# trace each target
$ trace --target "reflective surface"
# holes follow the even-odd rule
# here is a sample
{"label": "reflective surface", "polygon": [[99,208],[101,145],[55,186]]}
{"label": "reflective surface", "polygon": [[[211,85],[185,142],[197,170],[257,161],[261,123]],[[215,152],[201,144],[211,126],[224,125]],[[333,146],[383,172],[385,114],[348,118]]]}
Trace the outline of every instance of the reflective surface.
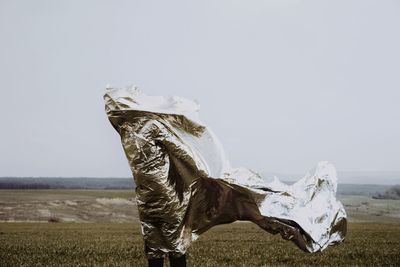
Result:
{"label": "reflective surface", "polygon": [[330,245],[343,241],[346,233],[346,214],[342,205],[336,198],[337,181],[335,168],[329,162],[320,162],[315,169],[291,186],[280,182],[276,177],[270,184],[257,174],[245,168],[231,168],[220,143],[211,130],[198,117],[199,106],[194,102],[177,97],[166,97],[146,96],[134,87],[118,89],[107,88],[105,96],[106,111],[110,121],[121,137],[121,141],[135,180],[137,203],[148,258],[162,257],[168,253],[175,256],[184,254],[189,245],[202,233],[216,225],[241,220],[252,221],[271,234],[279,234],[285,239],[293,241],[299,248],[307,252],[321,251]]}

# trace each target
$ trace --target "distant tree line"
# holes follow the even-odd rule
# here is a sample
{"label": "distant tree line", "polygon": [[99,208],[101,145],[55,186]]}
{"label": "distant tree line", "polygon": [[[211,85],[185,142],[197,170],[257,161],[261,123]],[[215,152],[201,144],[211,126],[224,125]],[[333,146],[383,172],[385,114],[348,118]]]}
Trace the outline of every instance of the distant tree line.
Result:
{"label": "distant tree line", "polygon": [[[66,178],[48,177],[44,178],[22,177],[0,177],[0,189],[92,189],[105,190],[132,189],[136,187],[132,178],[89,178],[85,177],[79,178]],[[338,184],[338,194],[347,195],[366,195],[378,199],[400,199],[400,185],[395,186],[381,185],[344,184]]]}
{"label": "distant tree line", "polygon": [[135,186],[132,178],[88,178],[84,177],[80,178],[37,178],[25,177],[21,178],[11,177],[4,177],[0,179],[0,189],[111,189],[133,189]]}
{"label": "distant tree line", "polygon": [[48,189],[52,188],[47,184],[37,183],[24,183],[24,184],[16,182],[2,182],[1,180],[0,185],[0,189]]}
{"label": "distant tree line", "polygon": [[386,192],[374,195],[373,198],[378,199],[385,199],[400,200],[400,185],[395,185],[388,189]]}
{"label": "distant tree line", "polygon": [[369,184],[342,184],[338,183],[337,193],[343,195],[360,195],[371,196],[371,197],[376,195],[385,193],[391,186],[389,185]]}

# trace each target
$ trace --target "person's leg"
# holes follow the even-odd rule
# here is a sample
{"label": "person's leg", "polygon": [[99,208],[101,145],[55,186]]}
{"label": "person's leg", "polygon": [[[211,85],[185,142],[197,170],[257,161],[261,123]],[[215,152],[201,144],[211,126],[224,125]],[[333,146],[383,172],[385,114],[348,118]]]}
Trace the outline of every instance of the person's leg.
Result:
{"label": "person's leg", "polygon": [[171,267],[186,267],[186,256],[185,254],[179,257],[175,257],[169,256],[169,260],[170,264]]}
{"label": "person's leg", "polygon": [[165,258],[155,258],[153,259],[148,259],[148,266],[151,267],[163,267],[164,259]]}
{"label": "person's leg", "polygon": [[[163,267],[164,263],[164,258],[162,257],[158,258],[148,258],[148,267]],[[144,250],[148,257],[149,255],[150,249],[146,244]]]}

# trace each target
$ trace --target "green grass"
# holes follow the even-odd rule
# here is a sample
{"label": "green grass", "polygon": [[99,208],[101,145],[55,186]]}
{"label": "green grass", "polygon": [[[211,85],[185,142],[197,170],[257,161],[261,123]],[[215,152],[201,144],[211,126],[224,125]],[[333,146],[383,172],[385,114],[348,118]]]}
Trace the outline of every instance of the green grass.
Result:
{"label": "green grass", "polygon": [[[321,253],[311,254],[304,253],[298,249],[290,242],[282,240],[279,236],[273,236],[263,231],[251,223],[236,223],[215,227],[200,237],[198,241],[194,242],[188,252],[188,266],[241,266],[286,265],[290,266],[309,265],[319,266],[323,265],[336,266],[340,265],[377,266],[400,266],[400,224],[353,223],[349,225],[347,240],[342,244],[327,249]],[[36,223],[0,223],[0,266],[146,266],[147,262],[144,256],[142,239],[139,224],[120,224]]]}

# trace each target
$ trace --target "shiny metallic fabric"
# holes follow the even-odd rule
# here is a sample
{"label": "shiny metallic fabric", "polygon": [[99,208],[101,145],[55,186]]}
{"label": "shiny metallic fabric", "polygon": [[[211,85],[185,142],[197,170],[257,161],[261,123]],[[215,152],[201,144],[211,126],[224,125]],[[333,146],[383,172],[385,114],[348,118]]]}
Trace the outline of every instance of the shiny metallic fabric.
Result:
{"label": "shiny metallic fabric", "polygon": [[245,168],[232,168],[226,158],[221,144],[209,128],[198,117],[199,106],[195,103],[178,97],[156,97],[144,95],[134,87],[119,89],[107,89],[105,96],[106,111],[110,121],[121,137],[121,141],[135,180],[137,204],[148,258],[158,258],[166,255],[179,256],[185,253],[191,242],[204,232],[216,225],[242,220],[252,221],[268,232],[274,234],[278,233],[285,239],[293,241],[302,251],[311,252],[320,251],[333,244],[344,241],[347,223],[345,210],[335,196],[337,187],[336,172],[333,166],[326,162],[320,162],[315,169],[293,185],[287,185],[276,179],[268,183],[257,174]]}

